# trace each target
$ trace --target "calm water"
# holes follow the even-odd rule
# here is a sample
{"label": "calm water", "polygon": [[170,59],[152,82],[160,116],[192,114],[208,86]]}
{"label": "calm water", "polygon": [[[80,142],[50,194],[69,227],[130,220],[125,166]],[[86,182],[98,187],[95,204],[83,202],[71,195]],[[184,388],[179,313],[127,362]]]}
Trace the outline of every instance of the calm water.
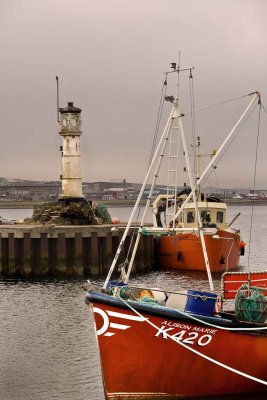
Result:
{"label": "calm water", "polygon": [[[0,318],[1,322],[0,337],[0,400],[100,400],[104,399],[98,354],[92,319],[84,302],[84,294],[81,288],[82,281],[50,281],[40,282],[0,281]],[[241,228],[243,240],[247,243],[246,256],[242,258],[243,269],[249,264],[251,269],[261,269],[266,268],[267,252],[266,240],[267,236],[264,232],[267,225],[267,206],[256,206],[254,212],[252,241],[250,246],[251,252],[248,260],[249,239],[250,235],[249,229],[251,214],[251,207],[233,207],[229,209],[229,221],[235,216],[239,210],[242,214],[234,225]],[[135,276],[131,282],[138,283],[145,281],[152,286],[175,289],[192,287],[208,289],[205,273],[192,273],[162,272],[158,271],[142,276]],[[31,210],[0,210],[0,215],[7,218],[22,219],[31,215]],[[113,208],[109,210],[113,216],[117,216],[124,221],[131,210]],[[267,396],[226,396],[221,399],[263,399]],[[214,276],[215,287],[218,289],[220,285],[220,276]]]}

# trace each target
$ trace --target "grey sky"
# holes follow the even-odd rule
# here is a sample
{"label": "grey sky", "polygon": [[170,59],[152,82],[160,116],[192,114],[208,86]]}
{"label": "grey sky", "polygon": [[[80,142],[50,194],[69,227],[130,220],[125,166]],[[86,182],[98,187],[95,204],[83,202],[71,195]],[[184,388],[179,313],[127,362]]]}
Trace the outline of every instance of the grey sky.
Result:
{"label": "grey sky", "polygon": [[[84,181],[110,180],[117,178],[125,178],[129,181],[142,182],[146,170],[154,133],[164,71],[168,70],[171,62],[177,61],[180,50],[182,66],[194,66],[195,106],[199,107],[260,89],[263,103],[267,107],[267,26],[266,22],[267,0],[61,0],[0,0],[0,43],[1,59],[0,68],[1,92],[0,96],[1,140],[0,176],[15,178],[42,180],[58,180],[61,172],[60,154],[58,150],[61,143],[56,116],[56,74],[60,80],[60,106],[64,107],[67,101],[73,101],[74,105],[82,109],[83,131],[81,138],[82,160],[82,176]],[[218,169],[218,181],[221,186],[252,186],[254,166],[257,115],[251,121],[234,143],[233,150]],[[239,117],[242,108],[231,105],[223,111],[221,123],[211,113],[196,115],[197,134],[201,135],[204,153],[217,146]],[[259,156],[257,186],[266,188],[267,115],[263,113]],[[247,99],[241,104],[245,107]]]}

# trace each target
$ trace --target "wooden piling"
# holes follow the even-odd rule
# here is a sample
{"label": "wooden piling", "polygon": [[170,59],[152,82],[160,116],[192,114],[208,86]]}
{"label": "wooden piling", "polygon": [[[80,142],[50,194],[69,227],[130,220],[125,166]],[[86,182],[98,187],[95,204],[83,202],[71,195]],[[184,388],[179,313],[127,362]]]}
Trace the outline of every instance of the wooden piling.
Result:
{"label": "wooden piling", "polygon": [[[104,275],[109,269],[121,239],[123,232],[122,230],[111,230],[112,225],[82,226],[54,226],[32,225],[2,225],[0,228],[0,275],[10,277],[30,277],[65,276],[87,276],[85,277]],[[146,236],[141,238],[134,265],[134,271],[146,271],[154,268],[154,249],[152,237]],[[124,262],[130,246],[133,247],[130,236],[127,236],[118,261],[118,265]]]}
{"label": "wooden piling", "polygon": [[10,276],[14,276],[16,275],[15,260],[15,242],[14,233],[9,233],[8,236],[8,275]]}
{"label": "wooden piling", "polygon": [[48,261],[49,257],[48,248],[48,234],[46,233],[41,233],[40,252],[40,260],[41,274],[43,275],[47,275],[49,271],[49,265]]}
{"label": "wooden piling", "polygon": [[74,275],[78,276],[83,275],[83,241],[82,234],[81,232],[77,232],[76,234],[75,232],[75,256],[73,270]]}
{"label": "wooden piling", "polygon": [[91,269],[90,267],[91,273],[92,275],[96,275],[101,274],[101,272],[99,264],[98,243],[98,239],[97,232],[93,232],[91,233],[90,248],[90,263]]}
{"label": "wooden piling", "polygon": [[33,272],[32,268],[31,251],[31,236],[29,232],[25,232],[24,235],[24,242],[23,240],[24,246],[24,251],[23,270],[23,276],[31,276]]}

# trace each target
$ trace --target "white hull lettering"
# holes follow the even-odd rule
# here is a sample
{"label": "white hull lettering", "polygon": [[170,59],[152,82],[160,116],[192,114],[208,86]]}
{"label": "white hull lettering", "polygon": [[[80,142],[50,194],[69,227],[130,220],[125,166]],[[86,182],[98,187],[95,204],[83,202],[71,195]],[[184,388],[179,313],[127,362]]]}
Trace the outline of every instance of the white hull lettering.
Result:
{"label": "white hull lettering", "polygon": [[[168,336],[171,336],[174,341],[184,343],[188,345],[192,345],[196,344],[199,346],[205,346],[209,344],[210,343],[212,339],[212,335],[208,334],[202,335],[197,332],[189,332],[185,330],[180,331],[170,335],[170,332],[174,330],[174,328],[165,328],[163,325],[157,332],[154,337],[160,337],[165,340],[168,339]],[[216,332],[215,329],[214,332]]]}

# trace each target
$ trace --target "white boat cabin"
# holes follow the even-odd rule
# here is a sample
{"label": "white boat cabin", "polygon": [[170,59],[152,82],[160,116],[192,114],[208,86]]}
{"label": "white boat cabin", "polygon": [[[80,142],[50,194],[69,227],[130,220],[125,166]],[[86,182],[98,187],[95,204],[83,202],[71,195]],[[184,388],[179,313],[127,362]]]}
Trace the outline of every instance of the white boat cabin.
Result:
{"label": "white boat cabin", "polygon": [[[226,203],[222,202],[217,199],[203,195],[201,195],[201,199],[199,199],[197,203],[203,227],[212,228],[216,228],[221,230],[225,230],[229,227],[226,221],[227,206]],[[154,227],[160,227],[167,228],[172,227],[172,221],[174,216],[179,209],[179,205],[183,202],[185,198],[184,196],[178,197],[175,207],[173,196],[159,195],[153,203],[153,223]],[[190,201],[185,207],[178,220],[176,220],[175,228],[196,228],[198,224],[194,202]]]}

